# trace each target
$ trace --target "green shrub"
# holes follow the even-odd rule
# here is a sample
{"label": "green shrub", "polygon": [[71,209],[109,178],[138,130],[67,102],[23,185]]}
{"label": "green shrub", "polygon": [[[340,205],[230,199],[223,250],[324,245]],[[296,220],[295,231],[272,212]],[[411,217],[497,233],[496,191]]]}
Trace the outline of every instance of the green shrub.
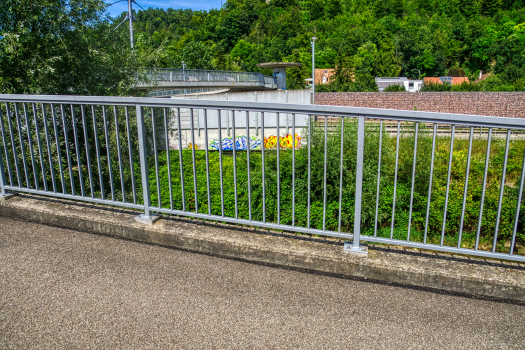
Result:
{"label": "green shrub", "polygon": [[[397,180],[395,185],[396,138],[383,131],[380,183],[377,223],[377,234],[381,237],[390,237],[392,221],[392,204],[396,185],[396,198],[393,237],[406,240],[409,219],[414,145],[414,124],[402,124],[401,131]],[[420,123],[418,136],[410,237],[412,241],[423,241],[425,229],[432,143],[432,129]],[[454,143],[444,241],[444,245],[457,245],[463,200],[469,139],[456,137]],[[440,244],[446,194],[450,140],[450,136],[437,136],[436,143],[431,198],[428,222],[427,242]],[[478,223],[487,140],[476,136],[473,141],[468,188],[465,209],[462,242],[462,247],[473,247]],[[362,206],[362,232],[373,236],[375,224],[379,138],[378,123],[367,123],[365,137],[364,174]],[[505,138],[493,137],[483,212],[480,245],[481,249],[490,248],[495,228],[505,145]],[[511,238],[523,152],[525,141],[511,140],[498,234],[499,251],[508,250],[508,242]],[[340,191],[341,126],[330,126],[328,132],[326,155],[326,206],[325,229],[338,231]],[[356,147],[357,123],[350,119],[344,126],[343,153],[343,173],[341,205],[341,232],[352,232],[354,223]],[[311,137],[311,180],[310,224],[312,228],[323,229],[324,167],[324,126],[313,126]],[[305,145],[308,135],[303,135],[303,146],[295,151],[295,226],[307,227],[308,197],[308,149]],[[292,225],[292,150],[281,149],[279,153],[280,189],[280,223]],[[265,154],[265,177],[266,221],[277,223],[277,151],[266,149]],[[252,220],[263,221],[262,186],[262,153],[253,150],[250,154],[250,176]],[[238,217],[244,219],[249,219],[247,152],[238,150],[236,157],[237,195]],[[224,216],[235,217],[234,159],[232,153],[223,152]],[[209,152],[211,213],[222,216],[219,152]],[[208,213],[206,162],[205,151],[195,150],[199,213]],[[185,148],[182,152],[184,168],[184,182],[186,210],[195,211],[192,150]],[[182,209],[182,196],[179,166],[179,151],[170,151],[173,205],[174,209]],[[163,207],[170,208],[170,189],[168,181],[167,154],[163,151],[159,154],[161,202]],[[154,206],[158,201],[154,163],[150,157],[150,176],[152,199]],[[521,245],[525,242],[524,227],[525,213],[522,206],[517,237]]]}

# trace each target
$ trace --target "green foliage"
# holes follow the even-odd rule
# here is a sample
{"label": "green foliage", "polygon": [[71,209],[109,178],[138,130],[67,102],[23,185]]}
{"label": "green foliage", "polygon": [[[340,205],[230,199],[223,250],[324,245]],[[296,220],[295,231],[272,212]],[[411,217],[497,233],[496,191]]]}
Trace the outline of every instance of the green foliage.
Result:
{"label": "green foliage", "polygon": [[[339,200],[342,204],[341,232],[352,232],[354,223],[356,147],[357,123],[348,120],[344,126],[343,153],[343,182],[340,190],[341,126],[330,127],[325,151],[324,127],[314,126],[311,133],[310,218],[311,227],[321,229],[323,225],[323,201],[325,188],[327,198],[325,224],[327,229],[338,231]],[[399,145],[399,160],[396,179],[396,138],[383,131],[377,233],[379,237],[390,237],[395,185],[396,195],[394,238],[406,240],[410,209],[414,146],[414,124],[402,124]],[[279,218],[281,223],[306,227],[308,210],[308,147],[301,147],[295,151],[295,223],[293,219],[292,151],[281,149],[278,169],[276,150],[265,150],[265,222],[278,222],[277,173],[279,171],[280,187]],[[260,151],[250,151],[250,182],[248,182],[248,164],[246,151],[238,151],[234,162],[232,153],[224,153],[222,162],[224,201],[224,215],[234,217],[236,212],[234,165],[237,178],[237,206],[239,218],[249,219],[248,183],[251,189],[252,220],[263,221],[262,157]],[[411,221],[411,240],[422,242],[425,232],[432,146],[432,129],[420,124],[417,143],[416,172]],[[456,246],[462,209],[469,139],[456,138],[454,143],[445,232],[445,245]],[[463,230],[462,247],[473,248],[477,228],[485,164],[486,138],[475,135],[473,144]],[[450,137],[437,137],[434,159],[433,177],[428,224],[428,243],[440,243],[446,195]],[[492,141],[481,229],[480,249],[490,249],[497,215],[501,175],[505,148],[505,139],[496,135]],[[525,141],[511,140],[510,145],[498,237],[498,251],[508,251],[515,213],[518,184]],[[365,234],[374,234],[377,191],[377,166],[379,146],[379,123],[370,123],[366,126],[362,220],[362,229]],[[170,194],[175,209],[182,209],[182,195],[179,168],[179,151],[170,151],[171,187],[168,180],[167,155],[163,150],[159,156],[160,201],[163,207],[170,208]],[[222,215],[219,153],[212,150],[209,154],[211,212],[215,215]],[[208,213],[206,151],[195,150],[199,212]],[[195,211],[195,196],[193,183],[192,150],[185,148],[182,152],[184,168],[184,187],[186,210]],[[150,155],[150,178],[152,201],[156,206],[159,201],[154,159]],[[518,229],[518,248],[522,250],[525,243],[525,210],[522,204]],[[327,172],[326,188],[324,184],[325,159]]]}
{"label": "green foliage", "polygon": [[[175,58],[191,41],[203,42],[212,57],[212,66],[218,69],[249,70],[271,74],[254,66],[259,62],[296,60],[304,64],[304,70],[296,69],[288,88],[304,88],[304,82],[300,80],[311,76],[310,38],[316,36],[316,68],[340,68],[341,73],[336,83],[322,89],[329,91],[372,91],[376,89],[373,78],[377,76],[406,76],[412,79],[427,76],[467,76],[473,82],[481,71],[497,76],[490,83],[464,91],[500,91],[519,90],[525,77],[525,9],[522,1],[498,0],[437,0],[431,1],[391,0],[349,1],[333,0],[273,0],[269,2],[253,0],[232,0],[227,2],[223,9],[206,12],[193,12],[189,10],[171,10],[147,9],[154,16],[146,16],[143,11],[139,11],[149,35],[169,38],[167,46]],[[170,35],[163,28],[162,23],[174,34]]]}
{"label": "green foliage", "polygon": [[386,92],[406,92],[404,85],[389,85],[389,86],[382,91]]}
{"label": "green foliage", "polygon": [[473,82],[481,71],[493,75],[476,86],[451,87],[460,91],[521,91],[525,84],[525,5],[523,0],[307,0],[303,1],[291,0],[228,0],[222,8],[206,11],[149,9],[136,11],[135,50],[130,50],[128,28],[124,25],[114,32],[110,31],[125,18],[123,14],[110,23],[102,0],[8,0],[0,9],[0,88],[1,92],[17,92],[79,94],[128,94],[138,67],[179,67],[183,59],[189,68],[245,70],[271,74],[270,70],[258,69],[256,63],[272,61],[300,61],[304,67],[291,71],[289,88],[305,88],[304,79],[311,75],[311,37],[316,37],[316,68],[338,68],[336,83],[325,88],[331,91],[375,91],[374,76],[405,76],[409,78],[450,75],[467,76]]}
{"label": "green foliage", "polygon": [[105,17],[105,3],[100,0],[5,0],[0,8],[0,93],[14,93],[92,95],[115,95],[128,94],[135,77],[137,68],[141,66],[137,56],[133,55],[128,45],[115,41],[116,37],[109,35],[112,25]]}

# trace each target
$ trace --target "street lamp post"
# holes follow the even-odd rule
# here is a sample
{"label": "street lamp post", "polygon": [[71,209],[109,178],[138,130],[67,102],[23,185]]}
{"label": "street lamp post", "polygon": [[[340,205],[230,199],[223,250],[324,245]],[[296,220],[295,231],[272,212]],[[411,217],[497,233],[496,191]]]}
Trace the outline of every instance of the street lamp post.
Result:
{"label": "street lamp post", "polygon": [[315,40],[317,39],[316,37],[312,37],[311,39],[312,53],[312,104],[315,104]]}
{"label": "street lamp post", "polygon": [[185,81],[185,71],[186,65],[183,60],[182,62],[181,60],[182,65],[183,75],[183,81]]}

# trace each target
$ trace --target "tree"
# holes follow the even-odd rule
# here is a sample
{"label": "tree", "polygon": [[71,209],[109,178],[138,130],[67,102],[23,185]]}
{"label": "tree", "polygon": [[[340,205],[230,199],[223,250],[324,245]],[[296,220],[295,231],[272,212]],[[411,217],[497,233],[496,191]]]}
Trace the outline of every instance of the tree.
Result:
{"label": "tree", "polygon": [[111,95],[128,94],[140,64],[137,58],[129,48],[129,44],[119,43],[119,37],[110,35],[111,26],[105,15],[105,3],[100,0],[7,0],[0,8],[0,70],[2,74],[0,89],[1,93],[29,93],[99,95]]}
{"label": "tree", "polygon": [[179,60],[186,63],[188,68],[193,69],[213,69],[212,61],[212,57],[211,53],[209,49],[203,42],[192,41],[185,44],[180,52]]}
{"label": "tree", "polygon": [[340,0],[327,0],[326,3],[325,7],[325,11],[327,15],[329,18],[333,18],[341,14],[342,14],[342,8]]}

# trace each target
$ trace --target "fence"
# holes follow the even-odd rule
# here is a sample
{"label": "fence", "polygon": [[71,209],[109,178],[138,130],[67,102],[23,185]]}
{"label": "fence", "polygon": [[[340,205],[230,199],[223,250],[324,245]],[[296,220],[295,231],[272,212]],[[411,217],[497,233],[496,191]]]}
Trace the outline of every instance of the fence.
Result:
{"label": "fence", "polygon": [[[521,204],[524,180],[525,142],[511,137],[525,130],[525,120],[423,112],[312,105],[247,103],[227,101],[110,97],[0,95],[0,126],[1,130],[0,183],[2,197],[10,190],[144,210],[146,220],[156,212],[353,240],[352,247],[357,251],[362,241],[388,244],[477,256],[525,262],[525,213]],[[204,117],[205,149],[195,147],[195,130],[192,117],[189,137],[173,137],[169,133],[181,135],[181,114],[199,109]],[[261,120],[261,140],[250,134],[250,112],[259,113]],[[292,135],[283,135],[279,115],[290,114]],[[306,114],[308,122],[301,135],[296,135],[296,117]],[[231,114],[231,139],[225,138],[221,119]],[[468,139],[455,137],[456,127],[469,129]],[[208,125],[215,125],[218,140],[209,140]],[[394,134],[385,127],[392,122],[397,126]],[[269,133],[265,122],[266,118],[273,118]],[[450,130],[444,134],[437,134],[438,127]],[[491,137],[503,129],[504,137]]]}
{"label": "fence", "polygon": [[201,70],[195,69],[146,69],[146,76],[149,80],[158,81],[177,81],[200,82],[258,82],[268,84],[275,84],[273,77],[265,76],[261,73],[248,72],[232,71]]}

